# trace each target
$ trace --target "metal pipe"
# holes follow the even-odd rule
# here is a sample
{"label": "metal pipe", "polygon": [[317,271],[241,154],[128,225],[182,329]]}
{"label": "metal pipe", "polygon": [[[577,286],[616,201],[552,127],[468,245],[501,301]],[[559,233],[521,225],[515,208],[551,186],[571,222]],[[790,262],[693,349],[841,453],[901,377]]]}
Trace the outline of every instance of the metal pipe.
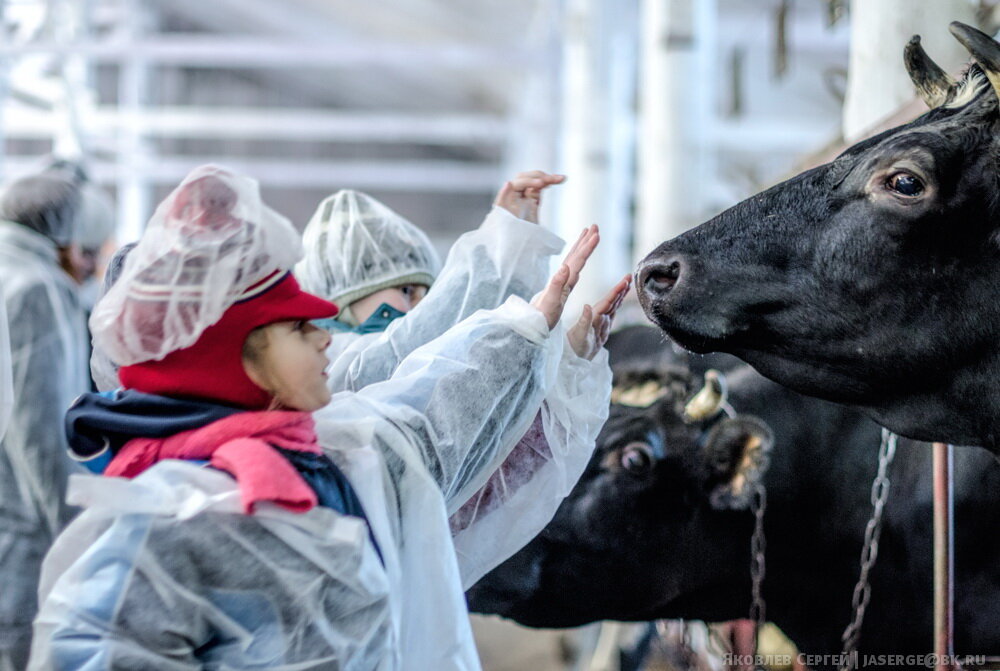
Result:
{"label": "metal pipe", "polygon": [[953,609],[954,565],[953,529],[954,522],[953,481],[953,446],[942,443],[933,443],[933,518],[934,540],[934,651],[937,656],[936,671],[951,671],[955,667],[950,663],[954,653],[953,635],[954,631]]}
{"label": "metal pipe", "polygon": [[24,44],[0,43],[0,58],[19,57],[36,54],[64,57],[76,55],[87,57],[96,63],[126,63],[135,57],[156,65],[220,68],[282,68],[296,66],[316,68],[333,68],[386,67],[424,70],[432,68],[472,71],[487,68],[535,67],[542,57],[539,51],[462,44],[458,43],[409,46],[387,42],[359,42],[347,43],[324,40],[251,37],[247,38],[185,34],[171,34],[121,40],[93,39],[67,42],[35,41]]}

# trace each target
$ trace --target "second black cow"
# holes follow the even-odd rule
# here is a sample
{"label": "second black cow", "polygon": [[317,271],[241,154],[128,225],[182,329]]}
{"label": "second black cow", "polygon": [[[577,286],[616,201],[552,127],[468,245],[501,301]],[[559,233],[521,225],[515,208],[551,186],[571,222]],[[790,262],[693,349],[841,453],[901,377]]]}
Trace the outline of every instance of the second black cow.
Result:
{"label": "second black cow", "polygon": [[[835,654],[841,651],[841,634],[852,617],[851,596],[857,576],[880,440],[880,427],[857,411],[800,395],[763,378],[747,366],[725,356],[710,362],[674,353],[656,329],[637,327],[615,334],[610,342],[617,386],[633,405],[645,405],[641,395],[660,395],[648,408],[615,404],[585,474],[550,523],[535,540],[473,587],[467,594],[473,611],[498,614],[535,627],[567,627],[604,619],[635,621],[672,618],[718,621],[746,617],[750,606],[750,542],[754,520],[746,505],[756,479],[765,484],[766,576],[764,588],[768,616],[808,654]],[[861,654],[923,654],[932,650],[932,500],[929,446],[902,440],[889,473],[891,486],[860,646]],[[1000,507],[1000,467],[988,451],[968,448],[955,456],[956,582],[956,652],[973,655],[1000,655]],[[681,412],[701,383],[706,364],[728,367],[729,402],[738,414],[735,419],[685,421]],[[772,437],[774,446],[768,456],[764,450]]]}

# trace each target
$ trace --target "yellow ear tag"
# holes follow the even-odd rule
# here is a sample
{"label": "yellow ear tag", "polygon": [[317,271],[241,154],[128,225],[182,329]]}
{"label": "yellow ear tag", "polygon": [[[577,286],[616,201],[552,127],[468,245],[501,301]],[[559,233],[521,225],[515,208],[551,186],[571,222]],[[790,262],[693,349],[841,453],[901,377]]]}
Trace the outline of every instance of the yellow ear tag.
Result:
{"label": "yellow ear tag", "polygon": [[751,435],[746,442],[740,463],[733,477],[730,482],[730,487],[734,495],[742,495],[743,490],[747,483],[747,473],[756,465],[757,457],[756,452],[760,449],[762,442],[761,438],[756,435]]}
{"label": "yellow ear tag", "polygon": [[665,395],[668,390],[653,379],[639,386],[627,387],[616,387],[612,390],[611,397],[611,402],[617,405],[645,408],[650,406]]}

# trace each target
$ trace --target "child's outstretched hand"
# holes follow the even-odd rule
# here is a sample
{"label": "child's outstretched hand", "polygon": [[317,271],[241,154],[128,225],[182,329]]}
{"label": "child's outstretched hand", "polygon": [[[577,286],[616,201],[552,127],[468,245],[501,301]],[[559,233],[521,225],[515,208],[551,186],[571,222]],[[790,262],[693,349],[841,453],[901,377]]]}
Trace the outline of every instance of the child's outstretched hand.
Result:
{"label": "child's outstretched hand", "polygon": [[630,273],[617,283],[605,297],[594,306],[584,305],[579,319],[567,332],[567,338],[573,350],[579,357],[589,360],[593,359],[607,341],[616,312],[631,287],[632,276]]}
{"label": "child's outstretched hand", "polygon": [[568,253],[563,263],[550,280],[546,287],[530,302],[533,306],[543,313],[550,329],[554,328],[561,316],[568,297],[578,281],[580,272],[599,242],[599,231],[597,225],[592,225],[583,231]]}
{"label": "child's outstretched hand", "polygon": [[564,175],[549,174],[539,170],[518,173],[512,180],[505,183],[498,193],[493,205],[502,207],[518,218],[534,223],[538,223],[538,213],[541,197],[541,191],[552,185],[559,184],[566,180]]}

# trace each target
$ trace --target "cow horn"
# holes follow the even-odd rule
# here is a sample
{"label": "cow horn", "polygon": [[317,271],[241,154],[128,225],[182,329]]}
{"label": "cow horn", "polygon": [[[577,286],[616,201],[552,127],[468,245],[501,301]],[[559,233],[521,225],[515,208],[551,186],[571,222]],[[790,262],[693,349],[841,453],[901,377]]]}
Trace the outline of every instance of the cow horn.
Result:
{"label": "cow horn", "polygon": [[949,27],[950,31],[963,46],[968,50],[990,81],[995,93],[1000,97],[1000,45],[989,36],[975,28],[956,21],[951,23]]}
{"label": "cow horn", "polygon": [[705,374],[705,383],[702,389],[693,397],[689,400],[684,409],[685,418],[690,421],[697,421],[709,418],[716,414],[726,402],[727,392],[724,379],[717,370],[708,370]]}
{"label": "cow horn", "polygon": [[945,103],[951,95],[956,84],[955,80],[951,77],[931,59],[921,45],[919,35],[914,35],[904,49],[904,60],[907,71],[920,96],[930,108],[935,108]]}

